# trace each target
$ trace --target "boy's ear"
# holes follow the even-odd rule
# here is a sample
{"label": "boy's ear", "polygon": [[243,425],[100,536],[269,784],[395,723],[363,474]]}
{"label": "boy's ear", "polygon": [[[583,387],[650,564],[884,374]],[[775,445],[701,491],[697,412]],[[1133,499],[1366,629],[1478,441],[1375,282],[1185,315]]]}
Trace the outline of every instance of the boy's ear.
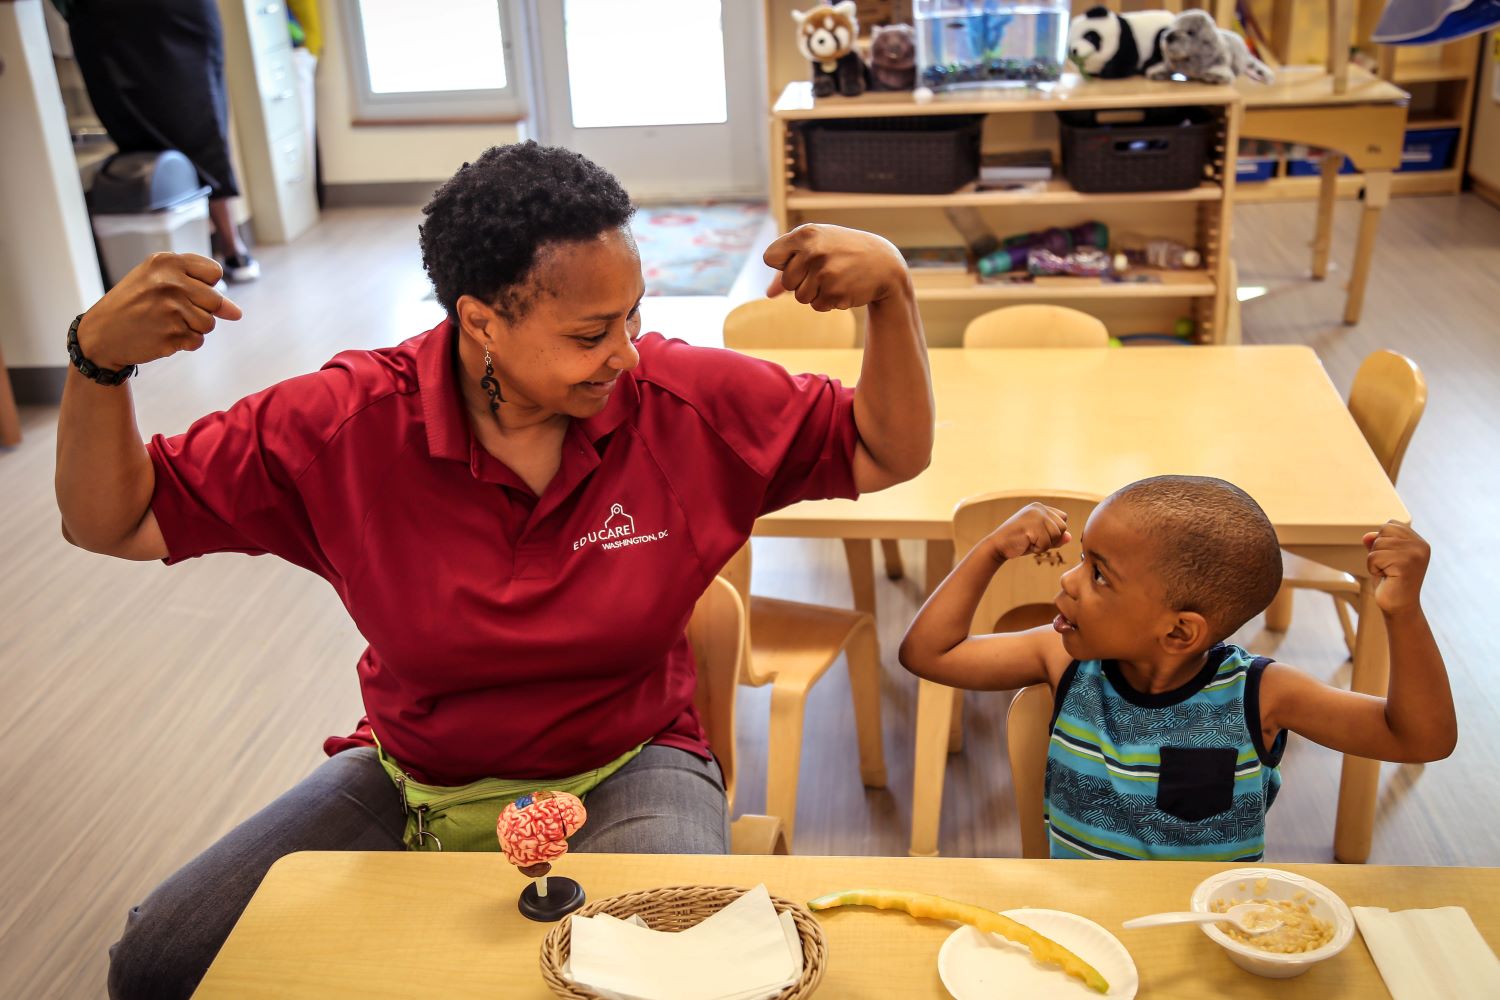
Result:
{"label": "boy's ear", "polygon": [[1208,622],[1203,615],[1192,611],[1177,611],[1169,629],[1163,636],[1161,640],[1164,650],[1175,655],[1186,655],[1200,651],[1208,645],[1207,640],[1210,634]]}

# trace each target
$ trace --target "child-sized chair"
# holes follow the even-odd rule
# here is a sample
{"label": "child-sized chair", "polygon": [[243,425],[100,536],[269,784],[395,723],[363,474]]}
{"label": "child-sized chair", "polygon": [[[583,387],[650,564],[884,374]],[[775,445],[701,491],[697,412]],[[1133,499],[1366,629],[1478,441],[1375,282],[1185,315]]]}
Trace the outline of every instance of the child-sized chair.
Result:
{"label": "child-sized chair", "polygon": [[[1007,561],[997,572],[979,604],[970,626],[971,634],[1021,630],[1049,623],[1056,615],[1055,599],[1063,570],[1080,559],[1082,529],[1100,499],[1080,494],[1007,491],[966,500],[957,507],[953,522],[955,552],[960,559],[1000,524],[1034,500],[1065,511],[1074,540],[1049,553]],[[936,856],[950,731],[962,710],[962,691],[924,680],[919,682],[910,853],[914,856]]]}
{"label": "child-sized chair", "polygon": [[966,348],[976,348],[1109,347],[1109,335],[1106,326],[1095,317],[1072,308],[1043,304],[1026,304],[1001,308],[984,313],[970,321],[964,331],[962,344]]}
{"label": "child-sized chair", "polygon": [[841,655],[846,652],[863,785],[874,788],[885,787],[886,773],[882,746],[879,647],[873,616],[863,612],[750,595],[751,551],[748,542],[719,575],[731,584],[748,610],[749,625],[739,681],[753,687],[772,685],[768,746],[766,811],[782,821],[789,850],[793,843],[805,709],[810,690]]}
{"label": "child-sized chair", "polygon": [[1050,853],[1044,818],[1045,769],[1050,739],[1050,727],[1054,703],[1050,688],[1045,684],[1036,684],[1016,692],[1007,713],[1007,746],[1023,859],[1046,859]]}
{"label": "child-sized chair", "polygon": [[[699,716],[722,772],[729,811],[733,813],[736,785],[735,703],[744,651],[747,622],[744,605],[734,587],[721,577],[716,577],[698,601],[688,627],[688,636],[694,652],[698,674],[695,700]],[[744,815],[731,823],[731,851],[735,854],[789,854],[782,822],[774,816]]]}
{"label": "child-sized chair", "polygon": [[[1394,351],[1380,350],[1368,355],[1356,373],[1347,405],[1364,438],[1394,485],[1408,445],[1425,409],[1428,385],[1419,367],[1411,359]],[[1332,596],[1350,656],[1354,655],[1355,627],[1350,615],[1359,597],[1359,583],[1353,576],[1290,553],[1283,552],[1283,586],[1265,615],[1266,628],[1276,631],[1287,631],[1291,622],[1293,590],[1300,588],[1322,591]]]}
{"label": "child-sized chair", "polygon": [[[789,293],[771,298],[752,299],[734,308],[725,318],[723,332],[725,347],[739,351],[798,349],[853,349],[857,343],[856,321],[851,310],[817,311],[799,302]],[[844,539],[856,608],[874,613],[873,543],[860,539]],[[887,577],[892,580],[902,579],[904,569],[897,540],[883,539],[881,543]]]}

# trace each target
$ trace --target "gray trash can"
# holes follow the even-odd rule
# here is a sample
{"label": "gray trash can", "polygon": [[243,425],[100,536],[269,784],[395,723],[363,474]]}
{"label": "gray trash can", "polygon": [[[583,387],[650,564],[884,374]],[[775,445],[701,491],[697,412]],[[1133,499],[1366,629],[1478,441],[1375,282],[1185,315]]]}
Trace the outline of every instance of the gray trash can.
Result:
{"label": "gray trash can", "polygon": [[211,257],[208,199],[209,187],[200,184],[196,170],[186,156],[175,150],[118,154],[107,160],[96,174],[87,199],[107,285],[112,286],[150,254],[157,252],[191,252]]}

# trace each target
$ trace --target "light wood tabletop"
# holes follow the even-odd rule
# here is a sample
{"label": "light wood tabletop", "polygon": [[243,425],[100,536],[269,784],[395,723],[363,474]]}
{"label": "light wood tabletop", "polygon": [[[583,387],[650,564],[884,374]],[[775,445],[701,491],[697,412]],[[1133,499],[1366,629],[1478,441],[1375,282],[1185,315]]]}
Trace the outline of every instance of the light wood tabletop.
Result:
{"label": "light wood tabletop", "polygon": [[[1075,492],[1103,496],[1134,480],[1167,473],[1217,476],[1244,488],[1263,506],[1285,549],[1362,579],[1351,688],[1384,696],[1389,667],[1383,623],[1366,570],[1362,535],[1391,519],[1409,521],[1409,515],[1312,349],[1302,346],[1203,346],[1117,349],[933,349],[929,353],[938,419],[930,468],[909,482],[858,499],[799,504],[759,519],[756,534],[804,537],[927,539],[926,588],[930,593],[952,567],[952,512],[963,499],[998,491]],[[935,854],[945,756],[929,748],[960,745],[953,725],[958,693],[924,680],[919,697],[912,854]],[[1340,790],[1334,854],[1343,862],[1364,862],[1370,853],[1379,780],[1378,762],[1346,756]],[[796,372],[823,372],[853,384],[858,378],[861,350],[758,352]],[[874,612],[873,588],[856,591],[856,607]]]}
{"label": "light wood tabletop", "polygon": [[[914,480],[856,500],[803,503],[761,518],[757,534],[786,536],[950,539],[953,510],[965,498],[1000,490],[1078,491],[1103,496],[1139,478],[1166,473],[1214,475],[1247,489],[1265,509],[1284,545],[1350,545],[1389,518],[1407,519],[1405,509],[1312,349],[1301,346],[1203,346],[1195,348],[930,350],[938,428],[931,466]],[[856,383],[862,354],[858,349],[755,352],[795,372],[821,372]]]}
{"label": "light wood tabletop", "polygon": [[[208,972],[197,997],[473,997],[540,998],[551,996],[539,973],[540,943],[551,926],[532,923],[518,913],[515,901],[526,880],[498,854],[371,853],[293,854],[274,865]],[[1384,997],[1384,986],[1359,934],[1342,953],[1292,980],[1269,980],[1242,971],[1195,926],[1124,931],[1122,920],[1151,912],[1186,908],[1192,889],[1206,876],[1233,866],[1202,863],[870,858],[569,855],[557,870],[579,881],[593,900],[629,891],[672,885],[766,886],[772,894],[803,901],[834,890],[870,887],[930,892],[993,908],[1039,907],[1071,911],[1096,921],[1121,939],[1138,968],[1142,998],[1274,997],[1278,1000]],[[865,908],[820,913],[829,951],[819,997],[945,997],[937,969],[938,950],[955,925]],[[1347,904],[1404,908],[1463,905],[1492,948],[1500,944],[1500,869],[1351,867],[1330,865],[1278,865],[1312,878],[1338,893]]]}

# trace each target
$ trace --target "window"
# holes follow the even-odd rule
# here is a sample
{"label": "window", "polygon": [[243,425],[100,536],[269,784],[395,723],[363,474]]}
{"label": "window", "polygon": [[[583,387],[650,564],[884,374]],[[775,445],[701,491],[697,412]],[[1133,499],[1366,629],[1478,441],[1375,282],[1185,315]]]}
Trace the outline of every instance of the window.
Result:
{"label": "window", "polygon": [[349,5],[350,62],[356,120],[365,122],[521,118],[525,112],[515,41],[518,33],[511,0],[357,0]]}

